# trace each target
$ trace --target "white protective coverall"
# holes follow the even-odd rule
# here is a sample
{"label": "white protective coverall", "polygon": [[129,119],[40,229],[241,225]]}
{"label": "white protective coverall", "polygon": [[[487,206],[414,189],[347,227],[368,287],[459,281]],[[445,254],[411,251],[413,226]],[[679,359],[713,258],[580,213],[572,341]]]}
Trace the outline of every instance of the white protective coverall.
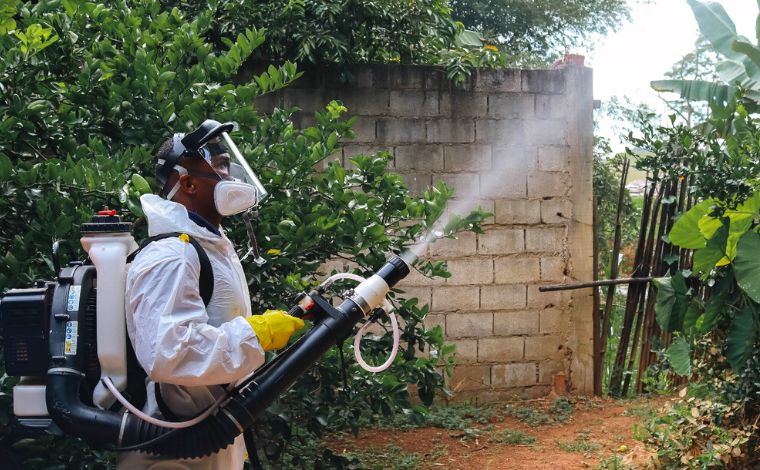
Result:
{"label": "white protective coverall", "polygon": [[[126,317],[128,332],[138,360],[148,375],[147,385],[148,399],[143,411],[153,416],[162,417],[155,399],[154,382],[161,383],[161,394],[169,409],[181,419],[190,419],[211,405],[223,390],[221,385],[236,382],[264,363],[264,353],[251,326],[244,318],[251,315],[250,297],[242,266],[231,242],[223,233],[219,236],[191,220],[184,206],[153,195],[143,195],[140,200],[148,222],[150,236],[172,232],[186,233],[198,241],[205,250],[213,267],[214,287],[212,298],[206,307],[199,293],[200,262],[196,251],[191,244],[174,237],[152,242],[137,255],[128,272],[126,292]],[[118,469],[243,469],[245,446],[242,435],[236,438],[234,444],[208,457],[189,460],[168,460],[164,457],[135,452],[122,454]]]}

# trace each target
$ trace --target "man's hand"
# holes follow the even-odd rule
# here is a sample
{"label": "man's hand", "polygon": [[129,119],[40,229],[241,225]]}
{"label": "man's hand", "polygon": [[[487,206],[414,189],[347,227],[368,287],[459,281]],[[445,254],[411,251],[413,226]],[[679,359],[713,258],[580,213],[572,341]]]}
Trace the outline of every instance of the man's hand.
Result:
{"label": "man's hand", "polygon": [[269,351],[279,349],[285,346],[293,333],[298,330],[304,328],[304,322],[299,318],[291,316],[280,310],[267,310],[261,315],[254,315],[246,319],[253,329],[264,351]]}

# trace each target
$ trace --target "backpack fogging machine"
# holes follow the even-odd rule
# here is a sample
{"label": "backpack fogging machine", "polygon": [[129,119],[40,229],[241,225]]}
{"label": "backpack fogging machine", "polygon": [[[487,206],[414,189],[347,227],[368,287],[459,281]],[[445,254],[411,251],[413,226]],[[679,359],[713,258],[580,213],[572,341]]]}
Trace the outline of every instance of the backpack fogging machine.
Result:
{"label": "backpack fogging machine", "polygon": [[[60,433],[85,439],[98,447],[119,451],[138,450],[171,458],[196,458],[210,455],[230,445],[236,437],[254,424],[254,420],[334,345],[350,335],[357,323],[383,306],[388,309],[387,294],[398,282],[409,274],[415,255],[393,256],[383,267],[367,279],[348,273],[334,275],[310,292],[299,294],[289,314],[299,316],[309,315],[313,322],[312,328],[249,377],[227,387],[224,396],[203,413],[192,420],[172,426],[141,416],[139,410],[145,399],[145,375],[136,360],[125,327],[124,296],[128,254],[137,246],[131,234],[131,223],[121,222],[116,215],[98,213],[90,223],[83,224],[81,242],[91,262],[72,261],[61,268],[61,244],[54,244],[53,255],[57,279],[53,281],[39,281],[35,287],[9,290],[0,301],[0,323],[2,327],[4,359],[7,374],[21,378],[13,390],[13,423],[9,441],[49,433]],[[339,279],[352,279],[359,282],[336,308],[325,295],[329,285]],[[394,316],[390,316],[394,328],[394,352],[398,345],[398,330]],[[363,332],[362,327],[355,342],[356,347]],[[393,354],[384,366],[392,362]]]}

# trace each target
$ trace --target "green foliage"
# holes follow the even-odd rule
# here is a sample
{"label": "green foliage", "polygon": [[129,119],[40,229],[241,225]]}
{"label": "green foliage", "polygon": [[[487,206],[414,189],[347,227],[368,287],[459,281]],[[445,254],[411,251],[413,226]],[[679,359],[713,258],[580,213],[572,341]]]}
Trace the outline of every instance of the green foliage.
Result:
{"label": "green foliage", "polygon": [[457,20],[462,21],[467,28],[481,31],[488,37],[502,45],[503,49],[523,63],[533,57],[545,61],[552,60],[556,55],[574,47],[588,45],[592,35],[604,35],[616,29],[628,18],[629,9],[627,0],[593,0],[589,1],[567,0],[516,1],[512,0],[451,0],[452,16]]}
{"label": "green foliage", "polygon": [[505,428],[491,434],[488,440],[490,443],[512,445],[530,445],[536,443],[536,438],[521,431]]}
{"label": "green foliage", "polygon": [[561,423],[566,423],[571,419],[573,411],[573,406],[571,402],[565,397],[558,397],[554,399],[554,400],[549,409],[549,410],[553,415],[555,421]]}
{"label": "green foliage", "polygon": [[[485,45],[478,34],[465,30],[462,24],[452,19],[448,3],[442,0],[425,0],[410,2],[402,2],[387,0],[368,0],[353,2],[334,0],[297,0],[282,4],[277,2],[216,0],[212,35],[220,45],[247,28],[257,27],[267,30],[267,41],[255,52],[254,59],[277,62],[291,60],[299,63],[348,65],[353,64],[381,63],[424,64],[445,66],[449,79],[462,80],[477,67],[504,67],[505,58],[494,45]],[[207,7],[202,3],[167,1],[166,4],[182,8],[191,17]],[[352,78],[349,68],[342,68],[342,79],[346,81]]]}
{"label": "green foliage", "polygon": [[600,448],[599,444],[589,441],[588,437],[589,437],[588,433],[579,432],[577,437],[574,441],[560,442],[557,443],[559,448],[564,451],[581,453],[587,456],[589,456],[596,452]]}
{"label": "green foliage", "polygon": [[656,450],[658,468],[670,469],[700,469],[716,467],[743,468],[755,468],[756,461],[750,442],[756,429],[755,425],[741,423],[742,407],[737,404],[726,404],[693,396],[687,397],[683,391],[684,399],[646,423],[643,428],[638,429],[639,438]]}
{"label": "green foliage", "polygon": [[343,455],[344,458],[355,460],[358,465],[352,468],[359,468],[373,470],[380,470],[388,468],[403,470],[412,470],[418,468],[423,461],[423,457],[416,453],[409,453],[394,445],[386,445],[385,447],[379,448],[370,448],[352,452]]}
{"label": "green foliage", "polygon": [[725,59],[715,67],[720,81],[680,79],[659,80],[651,82],[651,86],[657,91],[678,93],[682,99],[689,101],[707,101],[712,105],[733,107],[735,103],[733,99],[737,89],[742,88],[747,102],[756,103],[760,102],[760,47],[754,45],[747,39],[737,34],[735,25],[722,6],[718,2],[697,0],[687,0],[699,25],[700,32],[710,43],[713,49]]}
{"label": "green foliage", "polygon": [[[314,286],[316,271],[325,261],[339,257],[355,263],[355,272],[366,275],[381,266],[389,253],[399,253],[420,238],[440,216],[453,192],[441,184],[419,198],[410,197],[400,177],[387,171],[389,154],[356,156],[351,170],[323,162],[339,149],[339,142],[351,138],[351,121],[341,118],[347,109],[331,102],[309,128],[297,129],[290,120],[294,109],[277,109],[269,116],[259,116],[252,107],[254,98],[286,86],[301,75],[290,62],[267,69],[248,83],[234,83],[236,73],[264,42],[263,31],[245,23],[225,38],[216,37],[217,11],[197,3],[191,16],[149,0],[102,4],[70,0],[60,2],[4,3],[0,11],[0,25],[8,30],[0,36],[0,181],[0,211],[6,223],[0,238],[0,290],[29,285],[36,279],[54,276],[49,248],[55,239],[77,240],[80,224],[104,206],[114,207],[128,220],[141,215],[135,200],[153,184],[152,154],[161,142],[176,131],[190,130],[206,118],[238,123],[234,138],[271,193],[259,212],[255,232],[265,251],[266,265],[244,264],[255,310],[287,306],[292,293]],[[412,406],[406,384],[416,384],[419,400],[428,405],[444,385],[439,369],[451,370],[454,346],[444,344],[441,328],[425,329],[423,321],[430,309],[396,291],[393,300],[403,321],[402,348],[389,372],[372,376],[349,360],[344,372],[337,349],[333,349],[260,419],[257,432],[267,458],[290,468],[315,459],[314,438],[325,426],[354,428],[360,423],[397,412],[421,415],[423,408]],[[87,445],[64,437],[39,441],[48,451],[39,467],[105,466],[113,456],[90,450]],[[486,213],[478,210],[447,225],[446,237],[464,229],[477,230]],[[388,354],[391,338],[385,337],[363,344],[363,355],[373,363]],[[0,435],[8,421],[9,390],[15,380],[3,376],[0,389]],[[225,225],[228,236],[243,248],[247,239],[244,224],[231,218]],[[447,275],[444,264],[426,264],[420,268],[426,276]],[[145,236],[145,221],[137,218],[136,237]],[[350,358],[351,345],[342,347]]]}
{"label": "green foliage", "polygon": [[[648,152],[640,156],[638,167],[648,171],[654,180],[666,185],[677,179],[686,180],[697,204],[678,215],[666,240],[679,248],[692,250],[692,270],[672,271],[669,276],[657,281],[656,318],[661,330],[675,334],[667,351],[657,351],[676,373],[687,377],[689,387],[682,389],[680,402],[647,422],[639,435],[656,451],[660,468],[705,468],[723,466],[730,468],[758,468],[758,441],[756,424],[760,415],[757,368],[760,345],[758,264],[760,205],[758,144],[760,133],[755,117],[750,115],[741,101],[721,109],[713,108],[712,118],[697,129],[675,124],[672,128],[644,127],[644,136],[631,142]],[[710,4],[714,14],[719,6]]]}
{"label": "green foliage", "polygon": [[553,421],[550,415],[546,413],[530,407],[516,407],[508,404],[505,408],[505,414],[520,420],[532,426],[536,426],[550,423]]}

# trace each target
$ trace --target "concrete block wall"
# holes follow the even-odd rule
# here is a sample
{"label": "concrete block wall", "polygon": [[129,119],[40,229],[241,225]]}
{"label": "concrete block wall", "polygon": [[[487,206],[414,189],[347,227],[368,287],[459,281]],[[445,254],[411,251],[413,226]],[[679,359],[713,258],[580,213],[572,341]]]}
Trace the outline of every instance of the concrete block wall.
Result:
{"label": "concrete block wall", "polygon": [[275,106],[296,105],[304,111],[297,118],[306,125],[314,112],[334,98],[343,102],[355,118],[355,139],[344,143],[339,159],[347,166],[352,155],[387,150],[395,156],[391,170],[402,174],[414,194],[441,180],[456,189],[449,211],[462,213],[479,206],[495,215],[487,220],[484,234],[465,233],[455,240],[441,240],[428,247],[427,256],[448,261],[451,279],[431,280],[414,273],[401,286],[410,294],[432,304],[428,324],[443,326],[447,339],[457,345],[457,365],[450,383],[460,399],[494,400],[514,396],[538,396],[548,393],[553,374],[564,371],[574,389],[584,394],[592,391],[592,333],[590,292],[539,293],[538,285],[592,279],[592,70],[578,66],[555,70],[523,70],[479,71],[463,84],[453,85],[437,68],[406,66],[366,66],[353,69],[356,80],[350,85],[336,83],[334,71],[318,68],[305,71],[304,79],[279,94],[263,97],[256,103],[261,113]]}

